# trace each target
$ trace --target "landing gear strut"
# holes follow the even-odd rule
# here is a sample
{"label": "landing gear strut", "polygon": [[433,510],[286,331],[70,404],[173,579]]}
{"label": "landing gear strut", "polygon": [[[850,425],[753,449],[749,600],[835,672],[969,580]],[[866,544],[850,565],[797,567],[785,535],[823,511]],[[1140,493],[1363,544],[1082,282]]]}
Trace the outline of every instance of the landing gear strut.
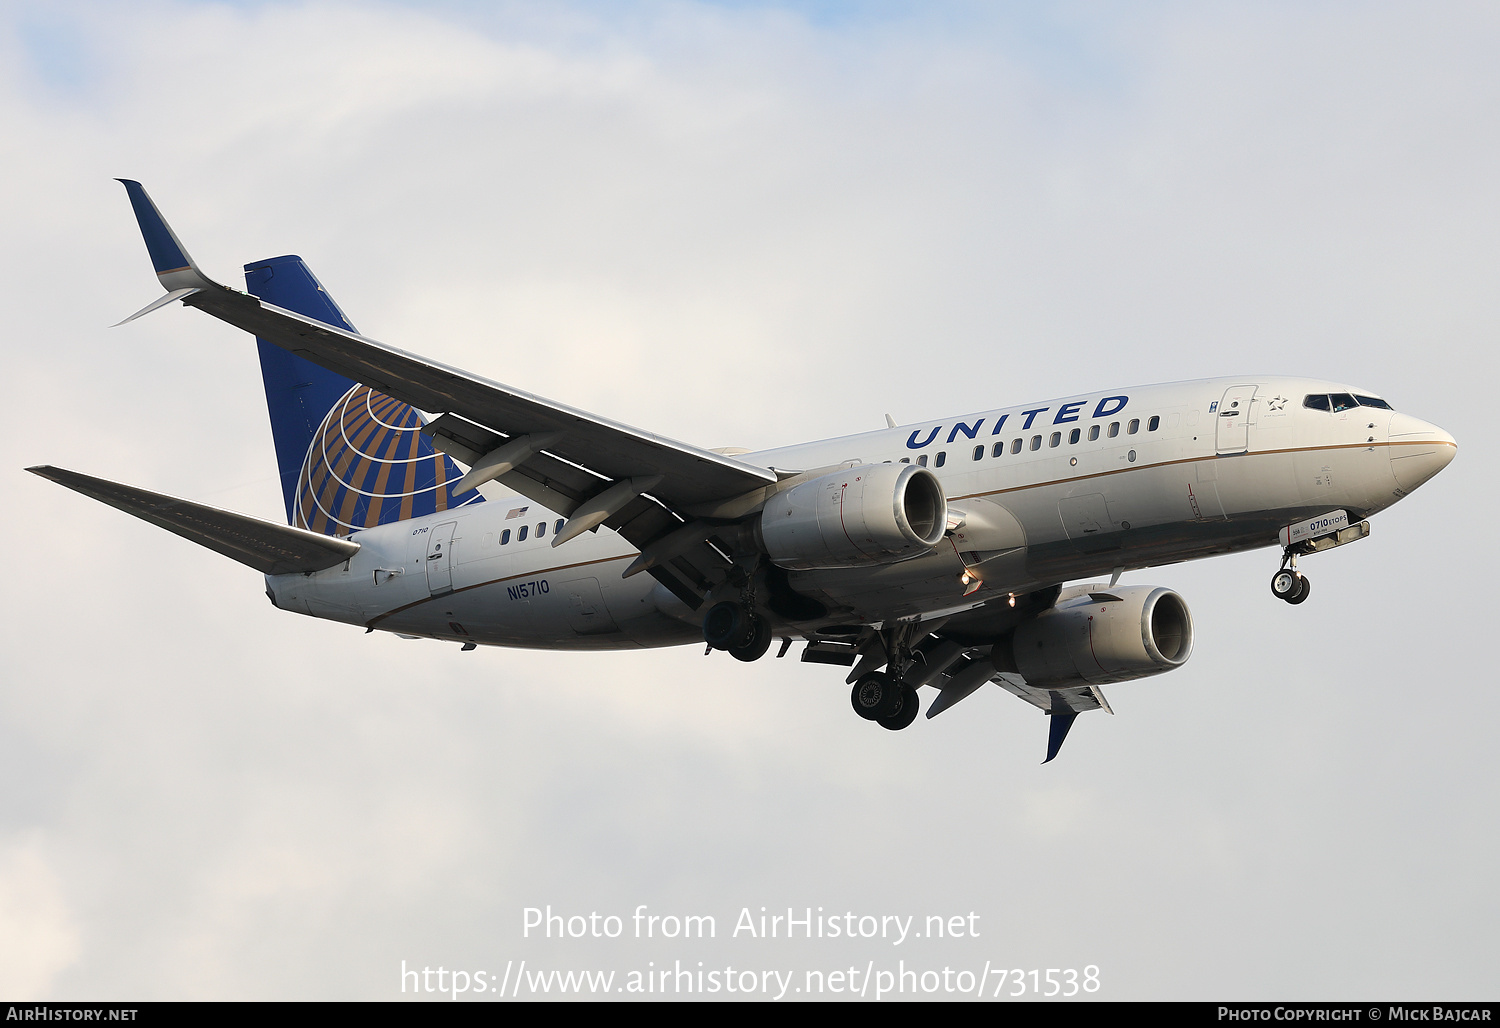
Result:
{"label": "landing gear strut", "polygon": [[1310,580],[1297,570],[1295,562],[1295,554],[1288,552],[1283,558],[1282,566],[1271,580],[1271,592],[1277,598],[1294,605],[1304,602],[1310,593]]}
{"label": "landing gear strut", "polygon": [[881,639],[871,641],[887,658],[885,671],[871,671],[855,681],[851,695],[851,703],[856,713],[863,718],[874,721],[889,730],[901,730],[913,724],[922,706],[916,688],[902,679],[911,658],[911,637],[915,626],[901,625],[884,629]]}

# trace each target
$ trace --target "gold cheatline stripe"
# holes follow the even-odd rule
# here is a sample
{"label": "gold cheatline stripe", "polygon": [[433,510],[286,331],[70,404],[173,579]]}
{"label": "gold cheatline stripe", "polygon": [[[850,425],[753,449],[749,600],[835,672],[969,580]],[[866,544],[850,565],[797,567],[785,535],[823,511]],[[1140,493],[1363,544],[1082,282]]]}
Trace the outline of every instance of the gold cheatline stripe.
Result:
{"label": "gold cheatline stripe", "polygon": [[1128,472],[1167,467],[1187,463],[1194,463],[1210,460],[1251,457],[1300,452],[1308,453],[1342,449],[1369,449],[1381,446],[1440,445],[1456,446],[1456,442],[1452,443],[1442,440],[1393,441],[1306,447],[1293,447],[1271,450],[1245,451],[1229,454],[1213,454],[1155,463],[1146,463],[1105,471],[950,497],[954,500],[977,498],[1115,475]]}
{"label": "gold cheatline stripe", "polygon": [[597,559],[510,575],[464,587],[438,596],[431,596],[393,609],[377,616],[366,623],[366,627],[373,627],[382,620],[421,604],[441,600],[458,593],[521,578],[529,578],[570,569],[632,558],[638,555],[637,551],[619,556]]}

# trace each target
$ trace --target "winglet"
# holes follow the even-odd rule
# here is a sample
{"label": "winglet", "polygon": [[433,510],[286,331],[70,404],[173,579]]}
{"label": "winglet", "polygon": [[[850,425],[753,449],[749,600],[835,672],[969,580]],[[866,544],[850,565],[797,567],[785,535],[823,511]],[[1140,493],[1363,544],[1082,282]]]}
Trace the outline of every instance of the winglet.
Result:
{"label": "winglet", "polygon": [[1056,757],[1076,718],[1077,713],[1052,713],[1050,718],[1048,750],[1044,764],[1051,761]]}
{"label": "winglet", "polygon": [[116,179],[125,186],[151,259],[159,280],[168,291],[209,288],[218,285],[202,274],[139,182],[125,179]]}

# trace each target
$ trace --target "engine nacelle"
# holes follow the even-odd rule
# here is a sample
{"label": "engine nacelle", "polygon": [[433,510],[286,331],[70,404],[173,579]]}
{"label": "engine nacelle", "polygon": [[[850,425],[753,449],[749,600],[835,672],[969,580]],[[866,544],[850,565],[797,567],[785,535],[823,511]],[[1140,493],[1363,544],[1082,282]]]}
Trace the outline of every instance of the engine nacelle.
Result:
{"label": "engine nacelle", "polygon": [[941,484],[931,471],[917,465],[894,463],[861,465],[806,481],[776,494],[765,505],[758,529],[761,542],[773,563],[790,570],[827,569],[888,564],[923,555],[942,539],[947,523],[947,503]]}
{"label": "engine nacelle", "polygon": [[1172,670],[1188,661],[1193,645],[1192,619],[1186,604],[1177,592],[1163,587],[1139,586],[1111,589],[1094,586],[1066,590],[1053,608],[1018,626],[1012,639],[1013,668],[1032,686],[1046,689],[1106,684],[1136,679]]}

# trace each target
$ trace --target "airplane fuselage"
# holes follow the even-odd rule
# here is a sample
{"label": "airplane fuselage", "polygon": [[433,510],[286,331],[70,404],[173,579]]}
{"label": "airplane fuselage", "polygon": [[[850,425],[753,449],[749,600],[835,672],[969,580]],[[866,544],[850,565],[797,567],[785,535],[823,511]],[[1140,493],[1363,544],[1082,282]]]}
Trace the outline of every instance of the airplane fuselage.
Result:
{"label": "airplane fuselage", "polygon": [[[788,572],[785,585],[825,610],[821,616],[776,624],[778,634],[799,635],[826,625],[870,624],[964,610],[1061,581],[1275,545],[1281,527],[1339,509],[1358,522],[1391,505],[1445,466],[1457,448],[1449,434],[1406,414],[1359,402],[1372,396],[1341,384],[1306,379],[1250,376],[1104,391],[741,455],[740,460],[788,474],[894,462],[920,463],[938,476],[948,501],[950,531],[928,554],[890,564]],[[347,563],[317,573],[267,576],[272,601],[284,609],[406,635],[497,645],[574,649],[611,649],[701,642],[701,617],[646,574],[621,578],[638,550],[603,528],[552,547],[560,519],[530,500],[491,488],[484,502],[356,532],[361,548]],[[976,591],[961,583],[966,573],[981,580]],[[1319,410],[1307,397],[1334,397]]]}

